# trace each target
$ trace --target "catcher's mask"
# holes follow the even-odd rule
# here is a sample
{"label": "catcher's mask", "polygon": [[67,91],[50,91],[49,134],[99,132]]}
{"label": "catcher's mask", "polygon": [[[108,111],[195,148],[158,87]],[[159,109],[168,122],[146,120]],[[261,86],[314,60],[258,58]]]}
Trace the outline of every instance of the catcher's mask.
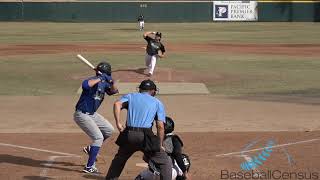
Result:
{"label": "catcher's mask", "polygon": [[164,130],[165,128],[165,134],[168,134],[173,132],[174,130],[174,125],[175,127],[173,119],[167,116],[166,115]]}
{"label": "catcher's mask", "polygon": [[105,61],[100,62],[97,66],[96,69],[96,70],[102,72],[100,73],[105,73],[110,76],[112,71],[111,69],[111,65],[107,62]]}
{"label": "catcher's mask", "polygon": [[155,96],[156,94],[156,93],[158,90],[156,85],[152,80],[148,79],[147,80],[143,80],[139,86],[140,87],[138,87],[140,91],[152,91],[154,92],[150,95]]}

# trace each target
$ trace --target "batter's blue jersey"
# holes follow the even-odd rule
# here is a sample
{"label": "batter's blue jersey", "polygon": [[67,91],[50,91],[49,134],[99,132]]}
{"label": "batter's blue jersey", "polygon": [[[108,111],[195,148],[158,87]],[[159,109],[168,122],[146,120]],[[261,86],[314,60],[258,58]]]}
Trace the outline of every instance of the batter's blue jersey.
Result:
{"label": "batter's blue jersey", "polygon": [[160,100],[154,97],[147,93],[132,93],[125,95],[119,100],[123,103],[128,102],[127,122],[127,126],[133,127],[148,128],[152,127],[153,122],[156,116],[158,120],[163,121],[165,124],[165,117],[166,115],[164,106]]}
{"label": "batter's blue jersey", "polygon": [[92,77],[87,79],[82,82],[82,93],[76,106],[76,110],[79,111],[83,111],[81,112],[92,114],[97,111],[104,99],[105,93],[107,89],[111,88],[113,81],[111,76],[108,77],[110,78],[106,81],[97,83],[97,84],[92,87],[89,86],[88,81],[92,79],[96,79],[98,77]]}

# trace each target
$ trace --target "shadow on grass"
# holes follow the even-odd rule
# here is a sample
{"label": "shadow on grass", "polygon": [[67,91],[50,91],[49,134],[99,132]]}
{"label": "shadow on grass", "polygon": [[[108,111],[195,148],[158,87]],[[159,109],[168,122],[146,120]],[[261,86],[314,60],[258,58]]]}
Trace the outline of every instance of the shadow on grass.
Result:
{"label": "shadow on grass", "polygon": [[320,104],[320,89],[314,88],[308,88],[310,89],[298,90],[287,91],[271,92],[259,93],[246,96],[232,97],[236,99],[241,99],[259,101],[281,102],[288,103],[302,104],[319,106]]}

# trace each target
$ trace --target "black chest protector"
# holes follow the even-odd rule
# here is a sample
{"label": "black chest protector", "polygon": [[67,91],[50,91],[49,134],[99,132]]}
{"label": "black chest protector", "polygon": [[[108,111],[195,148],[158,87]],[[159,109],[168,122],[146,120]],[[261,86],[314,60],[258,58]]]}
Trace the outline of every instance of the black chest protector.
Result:
{"label": "black chest protector", "polygon": [[[181,143],[181,148],[183,145],[183,144],[182,140],[179,138],[180,137],[172,133],[168,133],[170,134],[166,134],[165,138],[163,142],[163,147],[164,145],[165,150],[168,154],[172,154],[174,150],[174,142],[179,141],[177,142]],[[175,141],[172,140],[175,139]]]}

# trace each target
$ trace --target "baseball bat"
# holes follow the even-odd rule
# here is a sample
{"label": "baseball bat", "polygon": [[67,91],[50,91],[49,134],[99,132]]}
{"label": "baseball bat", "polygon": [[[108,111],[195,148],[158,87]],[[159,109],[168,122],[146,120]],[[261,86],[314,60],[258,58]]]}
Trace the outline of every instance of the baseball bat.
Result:
{"label": "baseball bat", "polygon": [[[77,58],[79,59],[84,63],[91,68],[96,71],[95,67],[93,64],[86,59],[80,54],[77,54]],[[99,71],[97,71],[100,75],[102,73]]]}

